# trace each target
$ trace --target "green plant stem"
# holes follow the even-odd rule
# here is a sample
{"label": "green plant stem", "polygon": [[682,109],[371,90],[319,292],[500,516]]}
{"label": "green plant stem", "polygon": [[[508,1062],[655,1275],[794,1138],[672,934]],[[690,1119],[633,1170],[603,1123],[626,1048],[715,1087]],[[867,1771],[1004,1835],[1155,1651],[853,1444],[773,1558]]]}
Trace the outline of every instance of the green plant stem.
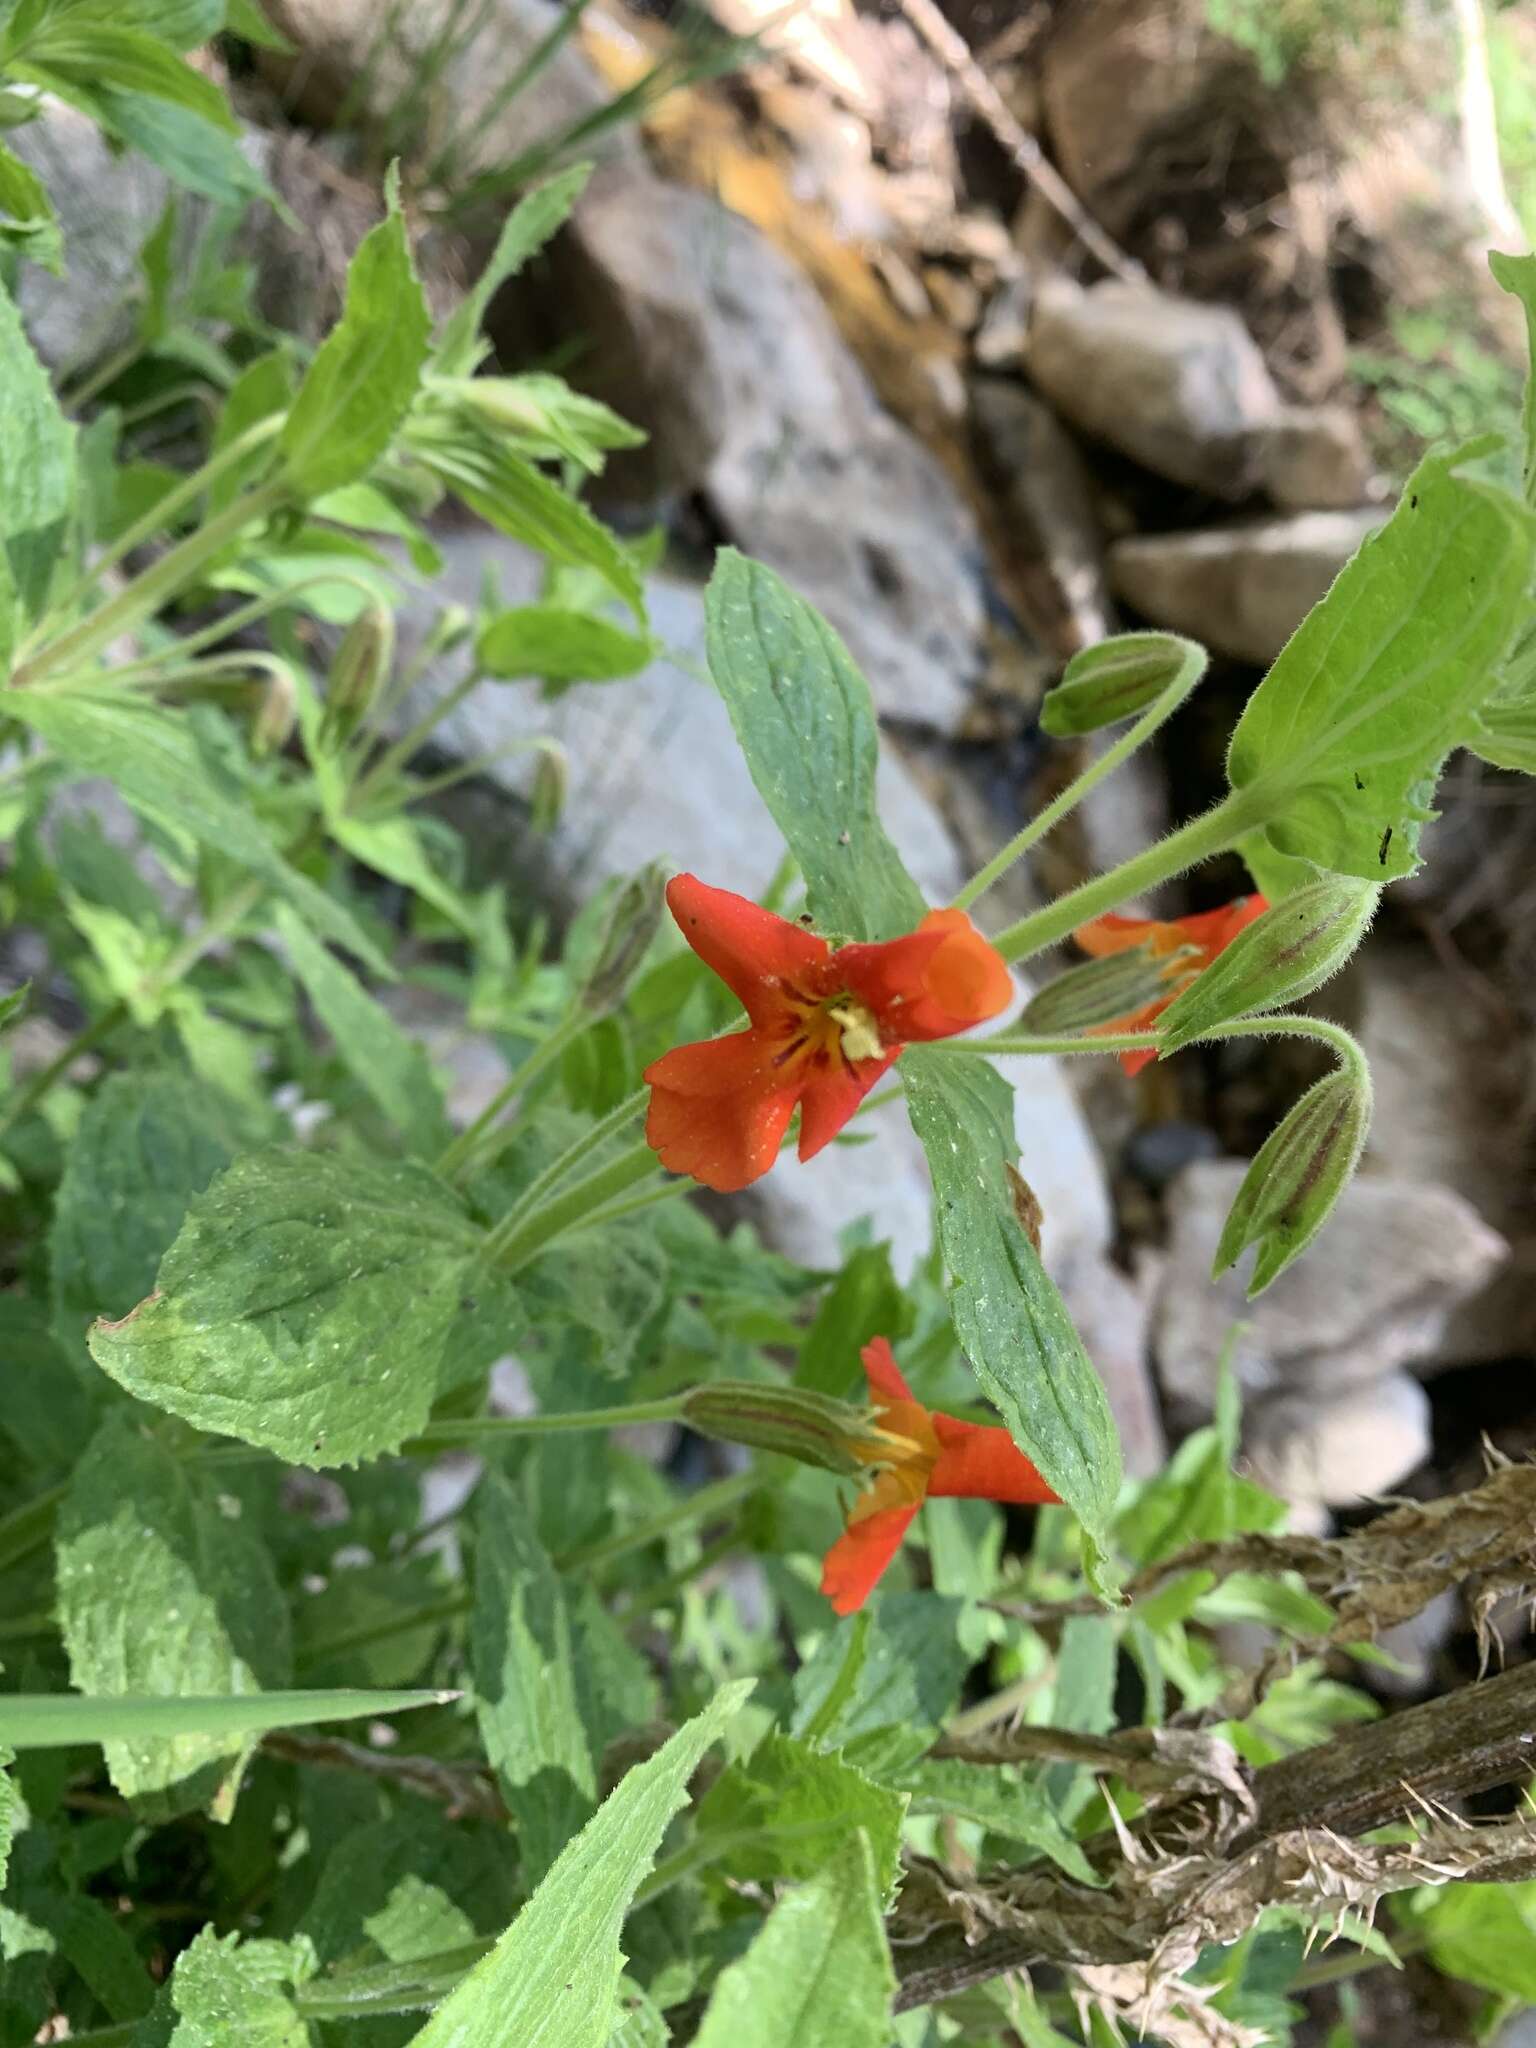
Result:
{"label": "green plant stem", "polygon": [[644,1588],[628,1596],[621,1595],[624,1613],[630,1617],[653,1612],[729,1555],[737,1546],[738,1538],[733,1530],[701,1548],[695,1557],[675,1570],[647,1583]]}
{"label": "green plant stem", "polygon": [[259,422],[159,499],[111,545],[96,556],[61,608],[71,611],[103,576],[136,549],[164,531],[169,520],[204,493],[221,476],[279,433],[284,420],[279,414]]}
{"label": "green plant stem", "polygon": [[512,1073],[502,1087],[470,1125],[455,1138],[438,1159],[435,1169],[440,1175],[454,1177],[470,1158],[505,1109],[562,1055],[566,1048],[591,1020],[583,1014],[573,1011],[561,1021]]}
{"label": "green plant stem", "polygon": [[560,1571],[599,1571],[623,1557],[681,1529],[721,1516],[738,1507],[762,1486],[761,1476],[755,1469],[730,1476],[699,1489],[628,1530],[560,1555],[555,1561]]}
{"label": "green plant stem", "polygon": [[1029,1035],[1004,1031],[989,1037],[936,1041],[945,1053],[976,1053],[995,1057],[1018,1056],[1092,1054],[1110,1054],[1156,1048],[1158,1042],[1156,1032],[1092,1033],[1084,1032],[1054,1036]]}
{"label": "green plant stem", "polygon": [[1206,664],[1199,650],[1191,647],[1182,663],[1179,675],[1138,720],[1016,834],[953,898],[953,907],[966,910],[1007,872],[1034,844],[1044,837],[1092,791],[1149,739],[1184,702],[1203,675]]}
{"label": "green plant stem", "polygon": [[[1065,1035],[1060,1037],[1033,1036],[1004,1032],[989,1038],[939,1041],[934,1048],[948,1054],[980,1054],[994,1057],[1110,1053],[1160,1048],[1156,1030],[1140,1032]],[[1254,1037],[1309,1037],[1325,1044],[1359,1076],[1368,1078],[1368,1069],[1363,1050],[1346,1030],[1322,1018],[1285,1013],[1240,1017],[1211,1027],[1191,1043],[1204,1043]]]}
{"label": "green plant stem", "polygon": [[164,554],[117,595],[58,638],[44,646],[12,676],[12,687],[29,687],[54,670],[80,664],[181,591],[203,565],[249,527],[284,504],[288,487],[279,479],[242,495],[222,512]]}
{"label": "green plant stem", "polygon": [[484,1259],[514,1273],[562,1235],[582,1227],[613,1198],[621,1196],[657,1170],[657,1158],[644,1139],[555,1196],[542,1207],[520,1217],[516,1211],[487,1236]]}
{"label": "green plant stem", "polygon": [[67,1489],[62,1483],[47,1490],[0,1519],[0,1571],[9,1570],[46,1544],[51,1537],[58,1509],[64,1500]]}
{"label": "green plant stem", "polygon": [[[146,975],[135,990],[134,1000],[155,999],[175,986],[202,958],[230,932],[259,901],[266,884],[251,880],[232,893],[218,912],[179,945],[156,970]],[[31,1112],[70,1067],[132,1016],[128,998],[119,998],[86,1026],[0,1110],[0,1134]]]}
{"label": "green plant stem", "polygon": [[[377,598],[377,589],[356,575],[340,570],[331,570],[295,580],[281,589],[256,597],[187,636],[177,635],[166,652],[179,658],[197,654],[283,608],[309,589],[340,584],[350,585],[371,600]],[[154,669],[155,663],[150,659],[114,671],[114,679]],[[244,650],[231,650],[231,659]]]}
{"label": "green plant stem", "polygon": [[472,1418],[434,1423],[400,1445],[399,1456],[429,1456],[450,1449],[472,1449],[506,1440],[592,1430],[605,1430],[642,1423],[680,1419],[684,1397],[667,1398],[597,1410],[543,1412],[529,1416]]}
{"label": "green plant stem", "polygon": [[349,807],[355,810],[358,800],[375,791],[381,782],[387,782],[425,742],[440,723],[467,698],[484,678],[484,672],[477,664],[443,697],[435,701],[417,722],[379,755],[354,785]]}
{"label": "green plant stem", "polygon": [[1076,927],[1208,859],[1229,850],[1262,820],[1251,791],[1237,792],[1142,853],[1105,874],[1093,878],[1006,929],[992,941],[1003,958],[1013,964],[1028,959],[1067,937]]}
{"label": "green plant stem", "polygon": [[584,1228],[597,1228],[664,1202],[680,1199],[691,1194],[697,1184],[685,1177],[673,1177],[652,1188],[644,1188],[629,1197],[612,1202],[593,1212],[586,1220]]}
{"label": "green plant stem", "polygon": [[400,1635],[458,1618],[469,1612],[473,1603],[472,1592],[465,1590],[400,1612],[393,1616],[334,1635],[324,1643],[295,1656],[295,1670],[299,1673],[330,1662],[335,1656],[365,1648]]}

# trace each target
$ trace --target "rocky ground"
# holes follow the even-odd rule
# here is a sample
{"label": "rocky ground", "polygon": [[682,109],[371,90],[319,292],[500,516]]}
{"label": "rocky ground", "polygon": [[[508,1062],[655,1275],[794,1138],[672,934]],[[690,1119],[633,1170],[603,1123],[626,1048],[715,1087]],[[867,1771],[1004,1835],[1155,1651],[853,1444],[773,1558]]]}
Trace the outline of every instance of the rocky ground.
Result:
{"label": "rocky ground", "polygon": [[[602,479],[601,510],[627,530],[664,522],[671,550],[650,602],[668,656],[633,683],[574,690],[550,707],[515,689],[487,689],[444,730],[451,751],[476,756],[532,729],[553,731],[573,766],[565,819],[542,843],[526,832],[517,760],[472,790],[483,853],[564,902],[657,853],[745,891],[766,885],[779,851],[716,700],[702,683],[701,569],[724,539],[774,564],[836,623],[867,670],[886,729],[885,821],[928,894],[941,901],[1075,765],[1074,751],[1038,735],[1038,699],[1073,649],[1139,620],[1195,635],[1219,658],[1198,705],[1001,893],[1000,916],[1118,856],[1216,793],[1223,736],[1253,679],[1386,507],[1369,399],[1346,378],[1347,350],[1414,293],[1451,289],[1480,336],[1514,347],[1479,260],[1488,234],[1454,172],[1455,144],[1426,114],[1392,119],[1337,79],[1266,90],[1248,61],[1180,0],[1108,0],[1016,10],[816,0],[727,79],[680,90],[611,136],[569,230],[492,313],[501,362],[515,368],[562,350],[564,369],[651,435]],[[1372,1499],[1466,1482],[1483,1428],[1512,1455],[1536,1440],[1529,986],[1517,876],[1531,828],[1517,790],[1490,771],[1456,776],[1426,877],[1403,886],[1326,1009],[1362,1032],[1377,1076],[1378,1114],[1364,1171],[1319,1247],[1255,1306],[1207,1282],[1212,1246],[1244,1157],[1312,1075],[1236,1045],[1127,1082],[1109,1062],[1030,1062],[1015,1074],[1023,1168],[1045,1207],[1044,1251],[1109,1385],[1136,1472],[1210,1409],[1217,1357],[1236,1317],[1249,1456],[1309,1528],[1367,1513]],[[557,19],[553,0],[494,0],[478,38],[419,86],[439,11],[408,7],[382,45],[371,0],[268,0],[298,52],[236,76],[250,144],[295,214],[248,232],[264,296],[289,327],[323,327],[383,155],[402,146],[416,168],[422,256],[438,301],[450,304],[495,213],[440,209],[431,152],[456,135],[459,186],[599,105],[669,47],[672,28],[603,0],[525,93],[498,107],[495,90]],[[28,274],[23,303],[45,355],[79,368],[115,345],[109,306],[165,196],[142,163],[104,165],[92,130],[61,113],[14,138],[46,165],[66,218],[70,280]],[[928,1196],[921,1155],[897,1114],[861,1154],[869,1215],[907,1266],[925,1250]],[[532,572],[511,542],[462,524],[440,532],[447,578],[412,601],[407,644],[446,599],[472,600],[488,568],[512,601]],[[831,1182],[786,1164],[752,1198],[761,1226],[783,1248],[815,1257],[853,1216],[828,1209]],[[1437,1660],[1463,1654],[1463,1621],[1452,1604],[1400,1648],[1399,1692],[1432,1688]],[[444,1042],[468,1098],[492,1084],[487,1048]],[[727,27],[761,26],[754,0],[719,0]],[[1201,904],[1242,881],[1201,877]]]}

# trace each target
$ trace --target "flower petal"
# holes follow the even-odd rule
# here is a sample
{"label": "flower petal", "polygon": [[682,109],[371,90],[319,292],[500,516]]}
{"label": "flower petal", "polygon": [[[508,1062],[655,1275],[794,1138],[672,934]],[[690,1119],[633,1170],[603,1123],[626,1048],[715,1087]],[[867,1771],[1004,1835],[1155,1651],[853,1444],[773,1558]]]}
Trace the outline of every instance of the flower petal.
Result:
{"label": "flower petal", "polygon": [[1014,1443],[1006,1428],[973,1424],[942,1414],[933,1414],[933,1425],[942,1448],[927,1485],[930,1496],[964,1496],[1018,1504],[1058,1503],[1059,1497],[1032,1463]]}
{"label": "flower petal", "polygon": [[866,1094],[893,1064],[899,1051],[899,1046],[880,1059],[862,1060],[850,1065],[834,1052],[824,1066],[811,1067],[803,1080],[801,1098],[802,1118],[799,1139],[799,1158],[807,1162],[836,1137],[856,1111]]}
{"label": "flower petal", "polygon": [[860,1356],[871,1389],[888,1400],[910,1402],[914,1399],[897,1364],[889,1340],[877,1336],[861,1349]]}
{"label": "flower petal", "polygon": [[719,1192],[737,1192],[772,1168],[798,1099],[804,1076],[775,1063],[771,1046],[753,1029],[732,1036],[673,1048],[644,1071],[652,1090],[645,1137],[669,1171],[688,1175]]}
{"label": "flower petal", "polygon": [[847,1528],[826,1554],[820,1586],[838,1614],[845,1617],[861,1608],[897,1552],[917,1510],[916,1506],[894,1508],[878,1512]]}
{"label": "flower petal", "polygon": [[927,914],[915,932],[895,940],[846,946],[832,955],[828,968],[871,1013],[885,1041],[898,1045],[951,1036],[1000,1013],[1014,998],[1014,985],[1005,963],[962,911],[944,910]]}
{"label": "flower petal", "polygon": [[1093,957],[1106,957],[1153,941],[1157,934],[1167,929],[1160,921],[1126,916],[1110,913],[1101,916],[1077,928],[1072,934],[1073,942],[1083,951]]}
{"label": "flower petal", "polygon": [[686,873],[673,877],[666,890],[668,904],[683,935],[697,956],[729,986],[743,1004],[754,1024],[760,1025],[782,1015],[786,1006],[782,985],[818,970],[830,955],[826,941],[733,892],[715,888]]}

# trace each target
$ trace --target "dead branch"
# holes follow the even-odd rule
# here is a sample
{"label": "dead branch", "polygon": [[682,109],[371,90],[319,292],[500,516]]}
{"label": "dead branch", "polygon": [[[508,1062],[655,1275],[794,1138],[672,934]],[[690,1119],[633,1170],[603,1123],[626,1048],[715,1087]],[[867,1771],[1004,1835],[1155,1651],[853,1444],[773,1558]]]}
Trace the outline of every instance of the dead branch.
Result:
{"label": "dead branch", "polygon": [[1102,267],[1125,282],[1144,282],[1147,274],[1141,265],[1119,248],[1085,209],[1033,137],[1014,116],[961,37],[931,0],[896,0],[909,22],[955,79],[972,110],[990,129],[1020,172],[1058,214]]}
{"label": "dead branch", "polygon": [[509,1816],[490,1771],[481,1766],[450,1763],[428,1757],[376,1750],[343,1739],[274,1732],[265,1737],[261,1746],[266,1754],[294,1763],[359,1772],[386,1781],[444,1806],[450,1819],[481,1819],[505,1825]]}
{"label": "dead branch", "polygon": [[[1122,1823],[1084,1846],[1105,1884],[1097,1890],[1041,1868],[966,1880],[916,1858],[890,1928],[900,1983],[897,2011],[932,2003],[1011,1970],[1051,1963],[1070,1967],[1148,1964],[1147,1991],[1180,1975],[1206,1943],[1236,1940],[1272,1903],[1300,1907],[1319,1924],[1337,1924],[1345,1913],[1370,1914],[1383,1896],[1414,1884],[1456,1881],[1499,1882],[1536,1873],[1536,1834],[1525,1817],[1486,1827],[1466,1827],[1445,1812],[1444,1801],[1527,1775],[1536,1761],[1536,1666],[1524,1666],[1283,1760],[1252,1775],[1250,1808],[1209,1787],[1149,1811],[1132,1829]],[[1429,1819],[1411,1843],[1370,1844],[1357,1837],[1405,1815]]]}
{"label": "dead branch", "polygon": [[[1297,1574],[1310,1591],[1335,1608],[1335,1623],[1318,1642],[1340,1644],[1367,1640],[1422,1611],[1440,1593],[1465,1583],[1473,1621],[1486,1657],[1492,1643],[1491,1617],[1499,1602],[1536,1586],[1536,1465],[1498,1461],[1482,1484],[1465,1492],[1426,1503],[1406,1502],[1348,1536],[1330,1539],[1248,1533],[1226,1541],[1194,1544],[1141,1570],[1125,1588],[1133,1602],[1192,1571],[1210,1571],[1218,1580],[1237,1572]],[[1042,1625],[1074,1612],[1101,1612],[1092,1596],[1068,1604],[988,1603],[1015,1618]]]}

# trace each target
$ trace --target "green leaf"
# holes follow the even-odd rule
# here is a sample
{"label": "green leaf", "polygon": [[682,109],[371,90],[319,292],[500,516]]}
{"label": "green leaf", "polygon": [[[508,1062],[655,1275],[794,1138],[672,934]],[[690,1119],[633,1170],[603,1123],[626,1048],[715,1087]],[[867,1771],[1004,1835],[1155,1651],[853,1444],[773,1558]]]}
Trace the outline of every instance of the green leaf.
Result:
{"label": "green leaf", "polygon": [[911,1798],[913,1815],[950,1816],[975,1822],[997,1834],[1041,1852],[1080,1883],[1097,1885],[1103,1882],[1088,1862],[1079,1844],[1064,1826],[1044,1783],[1005,1766],[983,1765],[943,1758],[921,1760],[898,1774],[894,1781]]}
{"label": "green leaf", "polygon": [[55,1204],[51,1239],[54,1301],[63,1319],[124,1315],[151,1290],[160,1259],[179,1231],[189,1203],[248,1141],[239,1111],[214,1091],[179,1073],[139,1072],[110,1075],[87,1106],[68,1150]]}
{"label": "green leaf", "polygon": [[235,135],[238,127],[219,86],[138,27],[117,25],[123,10],[114,9],[112,21],[89,19],[89,10],[76,7],[57,15],[29,44],[26,60],[12,60],[14,71],[24,78],[46,73],[39,81],[69,95],[77,87],[109,104],[119,95],[138,95],[183,109],[209,125]]}
{"label": "green leaf", "polygon": [[[60,1514],[56,1546],[59,1619],[75,1687],[99,1695],[240,1694],[285,1684],[291,1674],[287,1607],[258,1535],[225,1512],[203,1480],[122,1417],[106,1421],[74,1470]],[[216,1790],[222,1766],[249,1746],[250,1739],[197,1733],[108,1742],[105,1754],[112,1781],[124,1795],[171,1794],[168,1813],[201,1804]]]}
{"label": "green leaf", "polygon": [[964,1603],[929,1593],[885,1592],[861,1612],[832,1626],[794,1677],[792,1729],[802,1740],[828,1750],[843,1750],[848,1761],[875,1775],[898,1771],[927,1749],[958,1700],[961,1686],[973,1660],[957,1634]]}
{"label": "green leaf", "polygon": [[895,1981],[868,1842],[856,1831],[845,1843],[838,1858],[820,1877],[782,1898],[744,1956],[720,1976],[696,2040],[696,2048],[828,2048],[889,2048]]}
{"label": "green leaf", "polygon": [[477,1494],[475,1602],[471,1640],[478,1718],[487,1755],[498,1771],[519,1838],[525,1885],[536,1885],[596,1805],[596,1774],[578,1707],[570,1620],[564,1591],[516,1488],[501,1474],[489,1473]]}
{"label": "green leaf", "polygon": [[938,1237],[950,1278],[950,1303],[957,1336],[987,1396],[999,1410],[1012,1435],[1095,1540],[1102,1539],[1122,1479],[1119,1443],[1103,1389],[1062,1302],[1017,1214],[1005,1170],[1016,1159],[1011,1088],[984,1059],[914,1047],[902,1059],[908,1113],[926,1154],[933,1181]]}
{"label": "green leaf", "polygon": [[503,284],[514,277],[565,221],[585,186],[594,167],[579,162],[526,193],[504,221],[495,248],[475,283],[445,324],[438,344],[434,368],[444,376],[468,375],[483,348],[480,332],[492,299]]}
{"label": "green leaf", "polygon": [[490,675],[515,678],[535,677],[553,683],[613,680],[639,672],[653,658],[657,644],[647,636],[631,633],[597,616],[558,605],[541,603],[508,609],[493,616],[482,629],[476,646],[479,663]]}
{"label": "green leaf", "polygon": [[481,1235],[456,1197],[419,1165],[271,1148],[239,1159],[194,1204],[160,1268],[156,1291],[121,1322],[97,1322],[90,1334],[91,1354],[120,1386],[201,1428],[236,1436],[294,1463],[320,1467],[381,1455],[424,1426],[437,1390],[439,1366],[480,1250]]}
{"label": "green leaf", "polygon": [[206,1926],[177,1959],[170,1986],[171,2000],[178,2018],[166,2048],[309,2048],[311,2032],[286,1993],[313,1972],[313,1956],[305,1944],[243,1939],[237,1932],[222,1936]]}
{"label": "green leaf", "polygon": [[880,1898],[889,1900],[896,1887],[906,1797],[879,1784],[844,1759],[772,1731],[746,1761],[729,1765],[700,1803],[697,1819],[700,1834],[762,1836],[760,1844],[744,1841],[732,1849],[728,1863],[732,1880],[773,1881],[778,1878],[809,1879],[837,1859],[851,1831],[861,1830],[870,1848]]}
{"label": "green leaf", "polygon": [[10,1768],[15,1762],[14,1750],[0,1745],[0,1890],[5,1887],[10,1855],[22,1809],[18,1789]]}
{"label": "green leaf", "polygon": [[278,906],[275,922],[290,962],[342,1058],[392,1124],[400,1131],[412,1153],[430,1159],[443,1149],[450,1135],[437,1085],[427,1056],[351,973],[312,935],[305,923],[285,905]]}
{"label": "green leaf", "polygon": [[0,379],[6,395],[0,419],[0,537],[15,593],[27,618],[37,618],[45,606],[55,565],[64,546],[76,492],[74,433],[59,408],[48,378],[31,349],[10,296],[0,289]]}
{"label": "green leaf", "polygon": [[189,50],[208,41],[225,26],[225,0],[73,0],[68,12],[72,23],[100,22],[145,34],[177,50]]}
{"label": "green leaf", "polygon": [[857,1248],[848,1258],[822,1300],[802,1344],[795,1372],[796,1385],[843,1399],[863,1385],[860,1352],[877,1335],[896,1340],[911,1328],[912,1311],[891,1269],[888,1243]]}
{"label": "green leaf", "polygon": [[140,2018],[153,2003],[154,1985],[121,1920],[94,1897],[81,1893],[67,1894],[28,1887],[26,1894],[27,1915],[51,1935],[58,1949],[115,2021]]}
{"label": "green leaf", "polygon": [[1449,1976],[1528,2004],[1536,2004],[1536,1880],[1505,1885],[1454,1883],[1435,1890],[1427,1907],[1414,1916],[1426,1935],[1430,1955],[1437,1968]]}
{"label": "green leaf", "polygon": [[1536,255],[1518,255],[1490,250],[1488,260],[1493,276],[1501,287],[1520,301],[1526,321],[1529,361],[1522,408],[1522,428],[1524,444],[1524,487],[1527,501],[1536,507]]}
{"label": "green leaf", "polygon": [[459,1947],[505,1922],[511,1904],[505,1838],[498,1831],[468,1828],[462,1819],[451,1820],[416,1799],[388,1818],[350,1831],[329,1847],[314,1898],[299,1924],[322,1964],[343,1963],[364,1967],[381,1960],[405,1963]]}
{"label": "green leaf", "polygon": [[555,564],[595,569],[641,623],[645,616],[643,590],[634,566],[613,535],[580,504],[505,444],[504,438],[457,420],[447,432],[436,424],[413,431],[409,450],[479,515],[506,534],[527,544]]}
{"label": "green leaf", "polygon": [[13,990],[0,997],[0,1031],[4,1030],[21,1016],[29,999],[32,984],[29,979]]}
{"label": "green leaf", "polygon": [[388,448],[416,397],[429,344],[430,321],[422,289],[413,267],[404,218],[400,209],[397,177],[392,173],[387,186],[388,216],[363,239],[349,267],[343,316],[312,361],[283,429],[278,446],[289,484],[301,496],[311,500],[365,475]]}
{"label": "green leaf", "polygon": [[235,134],[203,117],[202,113],[147,92],[125,92],[106,87],[91,91],[84,76],[75,79],[66,95],[122,141],[135,148],[179,184],[223,207],[240,208],[272,196],[260,175],[246,157]]}
{"label": "green leaf", "polygon": [[332,837],[357,861],[418,894],[466,936],[473,934],[473,916],[468,902],[433,868],[415,821],[405,816],[372,820],[355,819],[340,812],[327,820]]}
{"label": "green leaf", "polygon": [[285,861],[241,796],[216,784],[185,716],[115,691],[54,693],[19,689],[9,694],[7,712],[40,735],[77,774],[107,778],[140,815],[176,838],[184,834],[245,867],[289,900],[317,931],[349,951],[385,979],[392,969],[351,913]]}
{"label": "green leaf", "polygon": [[739,1710],[752,1688],[749,1680],[723,1686],[709,1707],[679,1730],[653,1757],[633,1768],[561,1855],[491,1954],[474,1969],[414,2038],[413,2048],[544,2048],[607,2048],[623,1961],[620,1945],[623,1923],[636,1890],[650,1868],[668,1823],[686,1800],[688,1783],[704,1754]]}
{"label": "green leaf", "polygon": [[56,216],[44,184],[35,172],[9,149],[0,144],[0,247],[8,248],[60,276],[63,266],[63,244]]}
{"label": "green leaf", "polygon": [[914,929],[927,908],[881,824],[876,804],[877,726],[870,689],[834,630],[767,568],[730,549],[722,549],[706,594],[709,672],[725,701],[750,773],[805,879],[809,908],[819,930],[859,940],[880,940]]}
{"label": "green leaf", "polygon": [[[263,421],[286,408],[292,396],[294,368],[287,347],[279,347],[253,361],[243,370],[225,395],[210,445],[210,455],[218,458]],[[268,442],[221,471],[209,485],[207,502],[210,515],[231,504],[271,454]]]}
{"label": "green leaf", "polygon": [[226,25],[228,32],[256,46],[292,55],[295,46],[266,19],[258,0],[226,0]]}
{"label": "green leaf", "polygon": [[88,1744],[131,1743],[198,1735],[220,1738],[228,1748],[236,1740],[278,1729],[377,1717],[450,1701],[458,1696],[440,1691],[332,1689],[272,1691],[246,1696],[176,1697],[81,1697],[74,1695],[0,1694],[0,1744],[19,1750],[62,1749]]}
{"label": "green leaf", "polygon": [[1443,761],[1494,688],[1498,664],[1524,621],[1536,547],[1536,516],[1508,493],[1458,469],[1487,450],[1485,443],[1449,455],[1427,457],[1413,474],[1389,523],[1368,539],[1285,646],[1233,732],[1227,766],[1232,785],[1259,806],[1269,847],[1325,869],[1379,883],[1405,876],[1417,867],[1419,836]]}
{"label": "green leaf", "polygon": [[597,1360],[608,1375],[619,1377],[631,1370],[637,1350],[651,1335],[667,1297],[668,1263],[644,1221],[631,1222],[614,1221],[597,1232],[574,1232],[517,1274],[517,1285],[532,1317],[539,1321],[566,1320],[591,1333],[597,1340]]}

